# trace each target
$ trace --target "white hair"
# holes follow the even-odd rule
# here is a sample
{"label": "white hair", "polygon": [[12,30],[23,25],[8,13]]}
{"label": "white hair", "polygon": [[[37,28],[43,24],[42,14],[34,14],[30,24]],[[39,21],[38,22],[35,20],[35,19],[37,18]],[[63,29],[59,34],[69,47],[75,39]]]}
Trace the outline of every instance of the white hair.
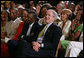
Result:
{"label": "white hair", "polygon": [[53,15],[53,17],[56,19],[54,20],[59,19],[60,19],[56,11],[52,9],[47,10],[50,11],[52,11]]}

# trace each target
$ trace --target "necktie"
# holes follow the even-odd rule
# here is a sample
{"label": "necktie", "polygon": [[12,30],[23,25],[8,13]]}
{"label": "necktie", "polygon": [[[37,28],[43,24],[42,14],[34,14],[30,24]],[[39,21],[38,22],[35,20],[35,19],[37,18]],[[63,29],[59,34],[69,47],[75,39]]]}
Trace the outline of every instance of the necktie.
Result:
{"label": "necktie", "polygon": [[48,25],[46,25],[39,34],[38,37],[39,38],[43,35],[45,30],[47,26]]}

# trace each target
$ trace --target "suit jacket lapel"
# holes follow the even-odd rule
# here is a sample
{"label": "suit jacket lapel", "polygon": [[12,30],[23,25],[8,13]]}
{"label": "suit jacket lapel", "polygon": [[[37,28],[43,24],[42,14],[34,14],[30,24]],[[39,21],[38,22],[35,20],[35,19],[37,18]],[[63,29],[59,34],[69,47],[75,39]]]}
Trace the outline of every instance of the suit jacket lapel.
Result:
{"label": "suit jacket lapel", "polygon": [[36,31],[35,29],[37,28],[38,24],[39,23],[35,22],[34,23],[31,29],[30,34],[32,37]]}
{"label": "suit jacket lapel", "polygon": [[26,35],[27,31],[29,27],[29,24],[24,24],[22,34],[25,35]]}
{"label": "suit jacket lapel", "polygon": [[32,27],[30,32],[30,36],[33,36],[34,35],[34,31],[36,23],[35,21]]}

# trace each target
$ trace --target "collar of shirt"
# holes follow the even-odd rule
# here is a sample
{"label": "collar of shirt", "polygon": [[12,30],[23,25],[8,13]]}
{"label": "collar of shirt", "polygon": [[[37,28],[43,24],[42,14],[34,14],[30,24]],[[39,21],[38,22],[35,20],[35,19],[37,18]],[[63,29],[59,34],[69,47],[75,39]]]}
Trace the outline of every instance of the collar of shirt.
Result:
{"label": "collar of shirt", "polygon": [[44,32],[44,34],[45,34],[47,30],[52,23],[48,23],[50,24],[47,24],[47,26]]}
{"label": "collar of shirt", "polygon": [[47,23],[47,29],[51,24],[53,23],[49,23],[48,25]]}

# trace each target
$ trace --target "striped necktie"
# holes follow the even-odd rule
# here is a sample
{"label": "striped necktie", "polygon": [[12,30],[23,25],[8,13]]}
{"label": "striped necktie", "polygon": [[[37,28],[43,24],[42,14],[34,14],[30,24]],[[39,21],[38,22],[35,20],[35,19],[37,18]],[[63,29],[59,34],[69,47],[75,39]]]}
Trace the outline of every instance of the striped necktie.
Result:
{"label": "striped necktie", "polygon": [[45,30],[47,26],[46,24],[45,26],[39,34],[38,37],[39,38],[43,35]]}

